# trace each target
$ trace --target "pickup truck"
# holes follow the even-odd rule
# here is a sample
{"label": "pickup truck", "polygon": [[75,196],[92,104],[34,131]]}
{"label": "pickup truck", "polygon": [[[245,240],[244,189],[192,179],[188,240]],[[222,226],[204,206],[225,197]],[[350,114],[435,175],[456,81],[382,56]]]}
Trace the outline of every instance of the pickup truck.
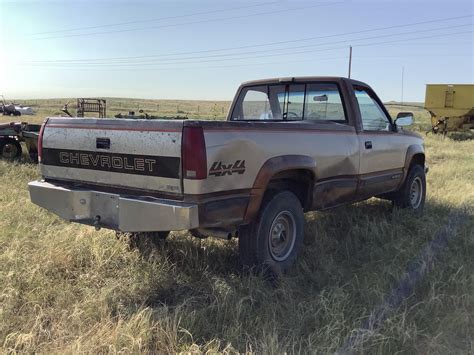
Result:
{"label": "pickup truck", "polygon": [[375,197],[392,200],[394,205],[418,213],[423,209],[426,191],[424,145],[421,136],[401,128],[413,122],[413,114],[401,112],[394,121],[373,90],[364,82],[338,77],[300,77],[271,79],[247,82],[241,85],[231,105],[226,121],[198,120],[155,120],[47,118],[42,126],[39,141],[41,180],[28,183],[32,202],[70,221],[153,238],[165,238],[170,231],[189,230],[196,237],[215,236],[225,238],[238,237],[240,260],[245,267],[265,267],[277,273],[284,272],[293,264],[302,245],[304,233],[304,212],[322,210]]}

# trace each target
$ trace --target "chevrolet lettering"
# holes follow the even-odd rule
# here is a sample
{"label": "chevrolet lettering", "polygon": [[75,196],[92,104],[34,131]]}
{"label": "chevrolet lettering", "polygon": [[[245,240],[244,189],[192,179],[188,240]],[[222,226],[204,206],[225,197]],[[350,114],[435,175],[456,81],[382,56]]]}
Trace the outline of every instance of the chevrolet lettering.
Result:
{"label": "chevrolet lettering", "polygon": [[153,167],[156,163],[156,159],[132,158],[130,163],[128,157],[111,156],[100,154],[93,154],[89,153],[87,154],[75,152],[59,152],[59,159],[62,164],[66,166],[68,165],[77,167],[84,166],[90,166],[103,168],[116,169],[134,170],[151,172],[153,171]]}
{"label": "chevrolet lettering", "polygon": [[44,156],[43,163],[56,166],[60,166],[81,169],[88,169],[102,171],[110,171],[133,174],[160,176],[162,174],[179,176],[179,158],[167,157],[160,157],[133,155],[127,154],[95,152],[91,151],[76,151],[59,149],[43,148],[48,154]]}

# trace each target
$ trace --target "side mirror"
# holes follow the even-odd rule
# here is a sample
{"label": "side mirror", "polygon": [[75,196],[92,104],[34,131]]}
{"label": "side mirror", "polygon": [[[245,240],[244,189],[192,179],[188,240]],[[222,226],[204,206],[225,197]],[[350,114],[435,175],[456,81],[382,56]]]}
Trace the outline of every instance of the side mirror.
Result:
{"label": "side mirror", "polygon": [[409,112],[399,112],[397,116],[395,122],[396,125],[401,127],[405,126],[409,126],[413,124],[414,120],[413,113]]}

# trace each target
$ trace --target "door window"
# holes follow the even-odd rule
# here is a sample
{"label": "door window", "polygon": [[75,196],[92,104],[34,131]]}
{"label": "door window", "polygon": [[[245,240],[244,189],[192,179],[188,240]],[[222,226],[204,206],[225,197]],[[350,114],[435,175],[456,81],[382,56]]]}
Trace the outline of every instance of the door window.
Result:
{"label": "door window", "polygon": [[355,95],[358,102],[361,115],[363,129],[371,131],[390,131],[391,127],[390,120],[376,100],[364,89],[355,88]]}

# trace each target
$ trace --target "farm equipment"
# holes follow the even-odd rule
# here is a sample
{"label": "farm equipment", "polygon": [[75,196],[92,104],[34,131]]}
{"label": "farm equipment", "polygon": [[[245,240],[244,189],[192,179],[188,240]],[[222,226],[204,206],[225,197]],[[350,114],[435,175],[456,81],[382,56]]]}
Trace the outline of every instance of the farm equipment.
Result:
{"label": "farm equipment", "polygon": [[16,108],[14,104],[6,104],[4,97],[1,95],[2,100],[0,106],[0,112],[5,116],[21,116],[21,112]]}
{"label": "farm equipment", "polygon": [[445,134],[452,131],[466,131],[474,128],[474,84],[456,84],[452,85],[444,84],[428,84],[426,88],[425,105],[425,109],[429,111],[431,115],[431,123],[432,127],[431,132],[436,133],[441,133]]}
{"label": "farm equipment", "polygon": [[78,98],[76,108],[76,116],[74,116],[69,112],[68,108],[69,102],[65,104],[62,110],[66,114],[71,117],[85,117],[84,114],[87,113],[98,113],[99,118],[106,118],[106,99],[86,98]]}
{"label": "farm equipment", "polygon": [[8,123],[0,124],[0,158],[11,160],[17,160],[21,158],[22,154],[22,148],[20,143],[24,142],[27,148],[31,161],[38,162],[38,138],[41,126],[36,124],[29,124],[25,122],[12,122]]}

